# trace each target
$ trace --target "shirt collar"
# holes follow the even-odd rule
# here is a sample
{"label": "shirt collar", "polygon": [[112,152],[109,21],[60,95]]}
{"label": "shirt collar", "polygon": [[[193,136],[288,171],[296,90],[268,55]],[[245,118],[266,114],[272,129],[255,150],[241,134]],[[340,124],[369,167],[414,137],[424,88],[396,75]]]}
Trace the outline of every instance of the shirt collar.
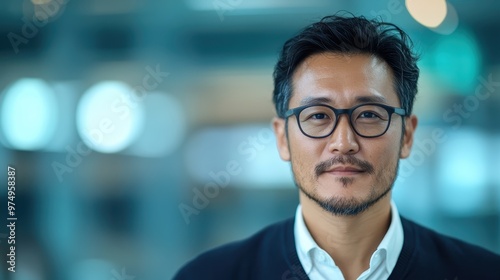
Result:
{"label": "shirt collar", "polygon": [[[391,223],[386,233],[381,242],[372,256],[373,257],[377,252],[385,256],[384,262],[388,273],[390,274],[394,268],[402,248],[404,239],[403,230],[400,217],[395,203],[391,200]],[[294,229],[295,242],[297,253],[306,274],[309,274],[313,265],[312,250],[322,250],[317,244],[312,237],[306,226],[303,218],[301,205],[299,204],[296,211]]]}
{"label": "shirt collar", "polygon": [[303,218],[301,205],[299,204],[296,211],[294,230],[295,242],[297,253],[306,274],[309,274],[312,268],[312,259],[309,253],[315,248],[319,248],[319,247],[310,234],[306,226]]}
{"label": "shirt collar", "polygon": [[388,272],[391,273],[394,268],[396,264],[403,246],[404,237],[402,223],[395,203],[391,200],[391,222],[389,227],[384,237],[381,242],[377,248],[377,250],[385,250],[386,258],[385,262],[386,266]]}

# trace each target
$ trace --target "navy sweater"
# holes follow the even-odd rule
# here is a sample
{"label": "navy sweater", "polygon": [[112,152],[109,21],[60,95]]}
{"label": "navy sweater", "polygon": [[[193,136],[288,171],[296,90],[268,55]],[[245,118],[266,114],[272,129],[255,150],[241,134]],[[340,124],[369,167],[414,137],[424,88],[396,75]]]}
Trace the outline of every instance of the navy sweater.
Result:
{"label": "navy sweater", "polygon": [[[282,222],[271,225],[247,239],[225,245],[202,254],[187,264],[173,278],[177,280],[186,279],[193,280],[202,279],[207,280],[214,279],[218,280],[229,279],[233,280],[246,279],[304,280],[309,279],[302,267],[297,255],[294,238],[294,217]],[[401,217],[404,234],[404,243],[396,265],[388,279],[434,279],[443,280],[490,279],[500,279],[500,256],[474,245],[469,244],[453,238],[442,235]]]}

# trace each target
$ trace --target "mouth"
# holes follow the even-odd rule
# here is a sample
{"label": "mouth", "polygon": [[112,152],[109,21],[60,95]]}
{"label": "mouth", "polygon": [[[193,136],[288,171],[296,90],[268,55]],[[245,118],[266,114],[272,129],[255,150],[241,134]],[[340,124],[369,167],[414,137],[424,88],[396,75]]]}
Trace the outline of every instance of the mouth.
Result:
{"label": "mouth", "polygon": [[315,167],[315,174],[317,178],[323,174],[330,175],[336,177],[336,179],[347,178],[354,178],[360,176],[364,176],[370,174],[374,175],[374,167],[367,161],[362,160],[355,157],[351,155],[347,156],[337,156],[321,162]]}
{"label": "mouth", "polygon": [[325,173],[326,173],[337,176],[351,176],[360,175],[366,172],[364,170],[357,167],[351,166],[333,166],[333,167],[325,171]]}

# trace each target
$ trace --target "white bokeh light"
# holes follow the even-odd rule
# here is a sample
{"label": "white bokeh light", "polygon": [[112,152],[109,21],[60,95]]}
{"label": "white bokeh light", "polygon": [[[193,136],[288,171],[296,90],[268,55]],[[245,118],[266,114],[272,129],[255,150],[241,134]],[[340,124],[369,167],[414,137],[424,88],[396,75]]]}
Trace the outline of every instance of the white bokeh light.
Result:
{"label": "white bokeh light", "polygon": [[116,81],[105,81],[93,86],[84,93],[78,105],[76,118],[78,133],[86,145],[96,151],[104,153],[113,153],[118,152],[126,148],[135,140],[142,130],[144,119],[143,103],[137,99],[129,86],[124,83]]}
{"label": "white bokeh light", "polygon": [[[498,134],[491,138],[493,142],[491,155],[493,160],[493,164],[490,167],[490,173],[492,177],[492,182],[497,194],[497,201],[500,201],[500,146],[500,134]],[[498,204],[497,205],[497,210],[499,214],[500,212],[500,203]]]}
{"label": "white bokeh light", "polygon": [[57,101],[52,88],[45,82],[39,79],[25,78],[17,81],[6,89],[3,99],[0,106],[2,135],[7,146],[14,149],[23,150],[36,150],[44,148],[51,140],[54,136],[56,128],[58,115]]}
{"label": "white bokeh light", "polygon": [[438,26],[445,20],[447,13],[447,5],[445,0],[406,0],[406,6],[411,16],[418,22],[423,25],[427,27],[434,28]]}
{"label": "white bokeh light", "polygon": [[455,8],[451,3],[447,2],[446,3],[446,10],[447,10],[445,19],[437,26],[435,27],[431,27],[430,29],[437,33],[444,35],[449,35],[453,33],[457,28],[459,24],[459,18],[457,12]]}
{"label": "white bokeh light", "polygon": [[438,151],[437,163],[438,185],[436,189],[436,196],[439,202],[439,206],[445,213],[458,216],[468,216],[480,213],[486,209],[488,196],[488,140],[482,132],[474,129],[466,128],[460,130],[452,131],[447,131],[448,139],[445,144],[441,145]]}
{"label": "white bokeh light", "polygon": [[[216,174],[225,173],[229,174],[228,183],[235,187],[250,188],[294,188],[294,183],[289,163],[281,160],[276,147],[275,137],[272,129],[267,125],[257,124],[255,125],[245,125],[229,127],[207,127],[192,134],[186,145],[185,154],[186,169],[190,177],[201,183],[215,182]],[[232,170],[239,170],[237,175],[232,175],[227,171],[229,165],[235,166]]]}

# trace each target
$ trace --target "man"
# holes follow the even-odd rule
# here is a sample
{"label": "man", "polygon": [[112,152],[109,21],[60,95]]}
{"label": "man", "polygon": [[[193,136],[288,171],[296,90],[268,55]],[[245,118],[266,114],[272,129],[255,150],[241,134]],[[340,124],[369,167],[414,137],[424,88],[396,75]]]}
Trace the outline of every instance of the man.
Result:
{"label": "man", "polygon": [[480,248],[434,232],[399,216],[396,206],[391,200],[391,190],[397,174],[399,159],[409,157],[418,118],[411,114],[419,73],[416,54],[412,53],[410,39],[402,30],[392,24],[370,21],[362,17],[329,16],[309,26],[285,43],[274,71],[274,101],[278,116],[273,121],[279,153],[283,160],[290,161],[296,185],[299,189],[300,202],[294,218],[268,227],[250,238],[209,251],[190,262],[178,272],[175,279],[448,279],[500,279],[500,256]]}

